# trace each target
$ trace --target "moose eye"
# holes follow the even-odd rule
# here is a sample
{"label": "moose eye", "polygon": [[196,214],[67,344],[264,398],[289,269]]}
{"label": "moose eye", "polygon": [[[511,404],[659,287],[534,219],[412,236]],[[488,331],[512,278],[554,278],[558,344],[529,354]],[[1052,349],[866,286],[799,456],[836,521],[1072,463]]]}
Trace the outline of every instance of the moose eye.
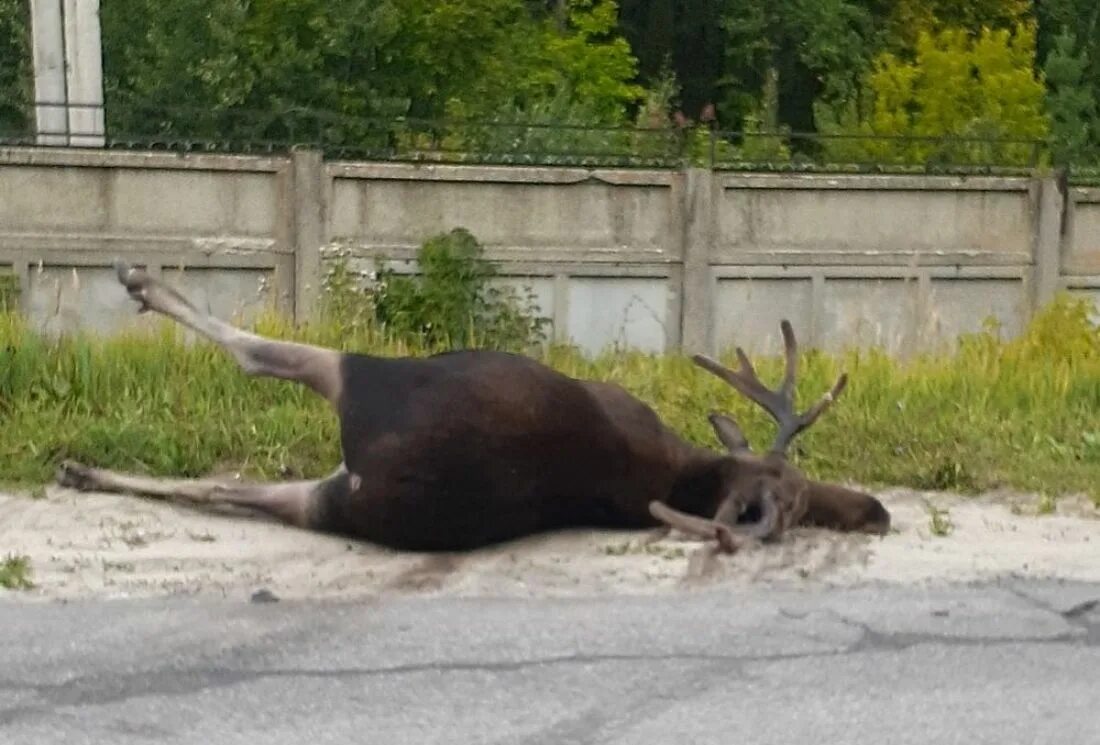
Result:
{"label": "moose eye", "polygon": [[744,504],[736,522],[742,524],[758,523],[763,517],[762,504],[762,492],[757,492],[751,500]]}

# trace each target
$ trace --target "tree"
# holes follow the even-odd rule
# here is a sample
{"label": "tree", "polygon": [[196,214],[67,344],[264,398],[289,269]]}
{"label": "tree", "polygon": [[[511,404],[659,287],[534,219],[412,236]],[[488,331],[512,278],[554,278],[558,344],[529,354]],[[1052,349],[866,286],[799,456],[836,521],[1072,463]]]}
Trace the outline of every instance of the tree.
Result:
{"label": "tree", "polygon": [[32,80],[28,15],[28,6],[25,0],[0,0],[0,137],[25,134],[28,130],[28,120],[32,95]]}
{"label": "tree", "polygon": [[[975,39],[962,29],[946,29],[936,33],[923,32],[917,39],[914,61],[908,62],[889,52],[879,55],[868,78],[861,106],[851,99],[840,108],[819,107],[819,117],[825,132],[839,133],[860,132],[870,136],[896,136],[922,138],[905,141],[888,140],[838,141],[830,144],[830,156],[837,159],[905,163],[951,162],[1009,165],[1031,163],[1036,151],[1034,143],[994,143],[999,137],[1021,140],[1046,138],[1050,124],[1044,108],[1044,82],[1034,73],[1035,37],[1033,26],[1021,24],[1014,31],[986,29]],[[976,141],[962,143],[951,138],[972,138]]]}
{"label": "tree", "polygon": [[584,111],[589,124],[623,124],[629,107],[641,99],[643,89],[633,82],[637,74],[637,63],[626,40],[616,33],[618,5],[614,0],[563,0],[564,16],[520,21],[495,41],[476,74],[467,77],[447,102],[448,113],[465,118],[483,117],[522,118],[554,101],[558,110]]}
{"label": "tree", "polygon": [[1044,69],[1048,85],[1047,106],[1051,119],[1053,157],[1057,163],[1080,163],[1095,158],[1095,151],[1090,152],[1094,133],[1092,126],[1097,110],[1097,103],[1093,89],[1087,85],[1084,76],[1088,66],[1088,58],[1084,52],[1078,52],[1074,34],[1066,32],[1057,37],[1054,48],[1047,57]]}
{"label": "tree", "polygon": [[781,123],[803,132],[814,128],[813,107],[815,100],[836,101],[851,96],[872,51],[870,41],[873,37],[870,14],[865,8],[849,0],[773,0],[767,3],[756,0],[725,0],[722,16],[722,27],[725,32],[725,94],[719,108],[723,121],[740,123],[764,102],[761,116],[765,128],[775,130]]}
{"label": "tree", "polygon": [[[617,131],[585,129],[594,126],[616,127],[627,124],[628,109],[641,98],[644,90],[633,82],[638,66],[626,41],[616,33],[617,6],[614,0],[564,0],[550,13],[517,16],[495,36],[464,40],[451,37],[444,29],[454,27],[454,19],[432,14],[421,16],[431,29],[423,35],[422,56],[430,70],[468,69],[466,76],[450,76],[438,86],[448,85],[443,109],[448,123],[443,132],[403,134],[402,143],[405,148],[431,151],[436,157],[459,158],[470,152],[489,154],[502,162],[525,162],[535,154],[562,163],[584,162],[586,155],[619,153],[629,160],[627,135]],[[477,61],[456,67],[452,56],[479,45],[487,50]],[[446,39],[444,44],[428,42],[432,39]]]}
{"label": "tree", "polygon": [[638,61],[639,79],[647,88],[661,84],[661,79],[671,72],[679,83],[678,105],[690,116],[695,116],[707,105],[717,102],[724,69],[725,33],[721,27],[724,0],[622,0],[619,26]]}
{"label": "tree", "polygon": [[102,6],[105,87],[109,131],[124,137],[167,133],[196,138],[278,139],[300,137],[349,138],[348,118],[381,117],[406,113],[419,70],[391,50],[401,38],[400,4],[392,0],[177,0],[167,4],[152,0],[115,0]]}
{"label": "tree", "polygon": [[[1038,22],[1037,54],[1045,72],[1050,89],[1048,102],[1054,122],[1055,147],[1060,157],[1094,162],[1100,159],[1100,122],[1095,121],[1096,106],[1100,101],[1100,5],[1092,0],[1045,0],[1035,5]],[[1091,116],[1093,120],[1087,134],[1083,134],[1076,120],[1079,116],[1087,123]]]}
{"label": "tree", "polygon": [[984,28],[1010,30],[1029,20],[1033,9],[1033,0],[895,0],[885,16],[883,24],[885,34],[883,39],[884,49],[911,60],[921,33],[935,33],[947,29],[961,30],[976,38]]}
{"label": "tree", "polygon": [[631,82],[637,70],[627,43],[614,35],[617,7],[614,0],[565,0],[564,26],[557,14],[529,8],[526,0],[180,0],[167,5],[151,0],[114,0],[103,5],[103,23],[109,123],[113,130],[141,135],[168,132],[197,138],[312,139],[349,146],[393,147],[395,118],[436,120],[446,114],[475,116],[517,114],[565,99],[587,123],[621,121],[626,107],[641,91]]}

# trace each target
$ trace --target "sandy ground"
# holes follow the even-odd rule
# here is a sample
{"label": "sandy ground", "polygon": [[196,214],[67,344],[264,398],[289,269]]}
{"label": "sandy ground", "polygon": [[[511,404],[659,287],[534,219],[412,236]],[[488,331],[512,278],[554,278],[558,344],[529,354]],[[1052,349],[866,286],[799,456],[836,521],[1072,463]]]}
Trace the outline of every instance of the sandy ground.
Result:
{"label": "sandy ground", "polygon": [[[884,537],[842,535],[816,530],[795,530],[777,544],[753,547],[735,556],[713,557],[698,544],[674,535],[645,546],[645,533],[575,532],[542,536],[469,554],[436,556],[398,553],[290,528],[248,516],[212,514],[186,506],[127,496],[82,493],[48,486],[44,496],[0,495],[0,557],[12,553],[30,556],[36,588],[20,597],[58,600],[92,595],[122,597],[204,593],[244,598],[263,588],[281,598],[381,596],[392,593],[515,596],[560,596],[611,593],[647,594],[701,586],[779,583],[840,585],[873,582],[915,583],[982,580],[1006,575],[1100,581],[1100,512],[1085,498],[1063,498],[1052,513],[1043,514],[1034,497],[995,493],[978,498],[898,489],[879,492],[894,516],[894,532]],[[933,533],[928,504],[944,512],[952,527],[945,536]]]}

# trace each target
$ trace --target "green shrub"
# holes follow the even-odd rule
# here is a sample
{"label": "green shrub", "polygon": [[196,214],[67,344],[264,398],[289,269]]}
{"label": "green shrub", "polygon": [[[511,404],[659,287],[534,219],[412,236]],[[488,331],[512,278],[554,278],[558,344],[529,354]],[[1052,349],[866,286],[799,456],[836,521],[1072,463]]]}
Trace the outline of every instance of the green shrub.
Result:
{"label": "green shrub", "polygon": [[545,341],[546,318],[539,316],[535,298],[529,288],[523,296],[512,285],[499,282],[496,266],[484,258],[484,248],[467,229],[458,228],[428,239],[417,252],[418,273],[414,275],[400,274],[390,266],[380,269],[373,287],[364,290],[360,288],[353,273],[342,259],[333,260],[326,283],[327,319],[355,329],[371,324],[405,342],[435,349],[477,346],[513,350],[528,350]]}

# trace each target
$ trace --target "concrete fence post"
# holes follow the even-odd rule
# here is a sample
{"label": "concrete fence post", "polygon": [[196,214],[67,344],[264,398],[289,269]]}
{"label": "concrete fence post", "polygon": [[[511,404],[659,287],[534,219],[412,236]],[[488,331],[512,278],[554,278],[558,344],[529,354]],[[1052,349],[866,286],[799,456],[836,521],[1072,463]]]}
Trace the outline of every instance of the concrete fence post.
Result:
{"label": "concrete fence post", "polygon": [[682,202],[683,248],[683,276],[681,330],[681,350],[687,354],[713,354],[712,309],[713,280],[710,259],[716,236],[716,201],[717,175],[707,169],[691,168],[686,170]]}
{"label": "concrete fence post", "polygon": [[292,224],[291,236],[295,255],[294,300],[294,319],[297,324],[310,322],[316,318],[320,296],[322,279],[321,248],[324,241],[325,209],[324,169],[322,152],[314,150],[295,150],[291,156],[292,190],[291,198]]}
{"label": "concrete fence post", "polygon": [[1062,242],[1064,212],[1068,207],[1062,178],[1056,176],[1039,178],[1037,188],[1038,194],[1035,227],[1032,286],[1032,311],[1037,311],[1053,300],[1059,288],[1061,268]]}

